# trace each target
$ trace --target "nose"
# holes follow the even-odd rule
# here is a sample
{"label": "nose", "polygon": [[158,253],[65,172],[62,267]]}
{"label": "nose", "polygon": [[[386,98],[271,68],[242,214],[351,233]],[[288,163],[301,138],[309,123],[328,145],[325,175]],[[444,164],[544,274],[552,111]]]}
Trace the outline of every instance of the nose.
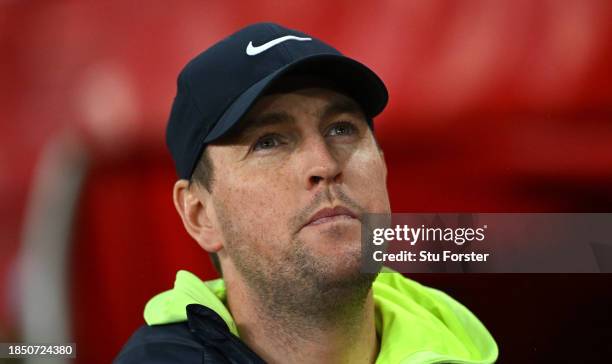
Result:
{"label": "nose", "polygon": [[342,168],[340,162],[326,142],[324,138],[317,138],[307,143],[304,147],[303,155],[304,161],[306,167],[304,177],[305,186],[307,190],[315,189],[321,185],[336,183],[341,182],[342,176]]}

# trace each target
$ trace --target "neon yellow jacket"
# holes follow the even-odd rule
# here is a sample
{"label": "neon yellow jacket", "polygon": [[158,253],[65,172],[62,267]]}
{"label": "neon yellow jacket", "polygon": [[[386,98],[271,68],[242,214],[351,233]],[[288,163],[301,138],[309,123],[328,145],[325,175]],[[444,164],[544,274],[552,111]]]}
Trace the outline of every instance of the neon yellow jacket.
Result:
{"label": "neon yellow jacket", "polygon": [[[498,356],[498,348],[492,336],[478,319],[465,307],[441,291],[424,286],[388,269],[383,269],[373,284],[373,293],[376,309],[376,329],[381,341],[377,364],[442,363],[494,363]],[[204,305],[215,311],[226,323],[233,334],[239,337],[239,333],[232,317],[225,305],[226,293],[225,285],[222,279],[204,282],[190,272],[182,270],[177,273],[174,288],[156,295],[146,304],[144,315],[147,325],[157,325],[187,321],[186,306],[193,303]]]}

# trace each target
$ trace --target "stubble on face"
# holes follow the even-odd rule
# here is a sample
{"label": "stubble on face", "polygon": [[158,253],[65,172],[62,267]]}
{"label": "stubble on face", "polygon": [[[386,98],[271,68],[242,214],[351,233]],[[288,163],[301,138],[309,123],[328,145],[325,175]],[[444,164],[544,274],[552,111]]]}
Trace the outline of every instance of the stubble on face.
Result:
{"label": "stubble on face", "polygon": [[[264,322],[279,323],[271,330],[283,330],[288,338],[295,331],[303,338],[326,327],[354,328],[364,320],[365,305],[372,305],[371,287],[376,275],[361,273],[362,258],[359,224],[364,212],[384,212],[389,210],[384,161],[363,115],[346,105],[351,103],[347,96],[328,89],[306,88],[272,95],[259,101],[252,111],[252,128],[227,139],[210,151],[213,161],[226,183],[213,188],[212,209],[224,242],[222,262],[227,262],[228,302],[246,302]],[[313,225],[308,222],[319,209],[340,206],[349,207],[361,219]],[[288,113],[292,119],[275,124],[256,124],[266,115],[276,115],[281,111]],[[252,150],[262,136],[275,135],[278,143],[269,143],[270,150]],[[306,184],[312,182],[311,177],[319,177],[317,185]],[[335,113],[324,114],[336,107]]]}
{"label": "stubble on face", "polygon": [[[377,274],[360,273],[360,269],[362,256],[360,242],[354,242],[342,257],[341,261],[316,254],[298,236],[299,231],[313,213],[323,205],[335,201],[340,202],[361,216],[365,210],[339,188],[331,187],[315,195],[311,203],[299,211],[289,221],[287,231],[293,232],[288,240],[271,256],[263,256],[256,247],[272,244],[273,237],[251,231],[243,231],[244,225],[234,223],[233,215],[221,201],[215,202],[218,217],[226,243],[226,252],[260,303],[259,307],[263,314],[291,326],[311,325],[315,327],[332,323],[337,324],[344,316],[348,319],[362,308]],[[343,226],[332,226],[326,231],[327,239],[333,240],[335,236],[340,237],[345,233]]]}

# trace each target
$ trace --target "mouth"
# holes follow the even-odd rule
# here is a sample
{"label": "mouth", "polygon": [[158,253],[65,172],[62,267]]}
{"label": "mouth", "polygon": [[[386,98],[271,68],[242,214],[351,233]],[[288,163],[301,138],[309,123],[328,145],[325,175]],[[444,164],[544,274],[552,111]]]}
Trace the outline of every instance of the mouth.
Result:
{"label": "mouth", "polygon": [[303,227],[311,226],[315,226],[323,224],[335,222],[343,220],[353,220],[358,219],[358,215],[351,210],[343,206],[337,206],[332,208],[324,208],[318,211],[313,215]]}

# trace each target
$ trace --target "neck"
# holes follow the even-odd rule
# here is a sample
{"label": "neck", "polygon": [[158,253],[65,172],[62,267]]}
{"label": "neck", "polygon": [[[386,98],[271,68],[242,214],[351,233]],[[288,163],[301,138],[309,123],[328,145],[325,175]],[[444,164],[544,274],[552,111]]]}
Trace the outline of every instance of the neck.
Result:
{"label": "neck", "polygon": [[356,301],[347,294],[347,303],[337,299],[333,305],[325,304],[325,299],[321,300],[323,307],[308,307],[301,311],[293,309],[284,310],[276,305],[272,305],[264,298],[251,291],[243,280],[226,277],[228,305],[240,333],[240,337],[244,342],[267,362],[272,363],[294,362],[307,363],[374,363],[378,353],[378,340],[375,327],[375,310],[371,289],[367,292],[366,297]]}

